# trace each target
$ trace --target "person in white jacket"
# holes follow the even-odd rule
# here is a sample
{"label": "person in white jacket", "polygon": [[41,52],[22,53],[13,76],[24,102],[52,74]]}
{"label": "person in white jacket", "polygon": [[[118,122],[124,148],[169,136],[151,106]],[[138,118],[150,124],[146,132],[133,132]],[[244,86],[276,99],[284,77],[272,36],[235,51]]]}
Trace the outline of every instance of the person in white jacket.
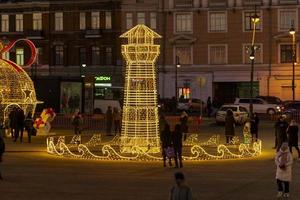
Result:
{"label": "person in white jacket", "polygon": [[289,150],[289,146],[288,143],[284,142],[281,146],[279,150],[276,155],[275,159],[276,167],[277,165],[276,176],[277,184],[278,188],[278,192],[277,197],[280,198],[282,197],[287,198],[289,197],[289,182],[291,181],[292,177],[292,168],[293,158]]}

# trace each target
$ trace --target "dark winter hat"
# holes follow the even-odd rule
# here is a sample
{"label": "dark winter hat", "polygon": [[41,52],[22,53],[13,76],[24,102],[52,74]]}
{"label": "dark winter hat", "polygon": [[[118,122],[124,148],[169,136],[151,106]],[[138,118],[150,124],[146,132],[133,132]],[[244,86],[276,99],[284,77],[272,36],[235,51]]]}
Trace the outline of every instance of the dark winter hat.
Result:
{"label": "dark winter hat", "polygon": [[183,173],[181,172],[177,172],[173,175],[175,176],[175,180],[185,180],[185,177]]}

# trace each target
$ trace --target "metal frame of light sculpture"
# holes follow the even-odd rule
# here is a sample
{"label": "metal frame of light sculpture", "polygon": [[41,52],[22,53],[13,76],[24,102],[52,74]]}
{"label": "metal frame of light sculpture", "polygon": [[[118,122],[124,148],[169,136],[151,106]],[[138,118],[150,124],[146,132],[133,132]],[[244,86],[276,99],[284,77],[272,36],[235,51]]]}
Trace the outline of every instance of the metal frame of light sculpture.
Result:
{"label": "metal frame of light sculpture", "polygon": [[154,44],[154,40],[162,37],[145,25],[138,25],[120,36],[120,38],[127,38],[128,44],[122,46],[122,54],[126,62],[126,69],[124,93],[123,115],[121,139],[121,148],[123,152],[130,152],[133,147],[138,147],[147,152],[160,152],[159,126],[159,121],[157,99],[156,70],[155,63],[160,53],[160,45]]}
{"label": "metal frame of light sculpture", "polygon": [[30,111],[34,114],[35,109],[37,104],[40,103],[36,98],[35,88],[33,82],[23,68],[15,63],[9,60],[2,58],[3,53],[8,52],[16,43],[21,41],[26,43],[29,47],[31,51],[31,57],[24,66],[29,66],[33,64],[36,58],[36,49],[34,44],[30,40],[24,39],[20,39],[12,42],[5,46],[0,42],[0,82],[1,80],[0,89],[0,121],[7,123],[8,115],[13,107],[19,107],[24,110],[25,114]]}
{"label": "metal frame of light sculpture", "polygon": [[[66,136],[52,136],[47,138],[47,152],[50,154],[62,157],[76,158],[81,159],[106,160],[116,160],[149,161],[157,161],[162,160],[160,153],[152,153],[146,152],[141,148],[137,147],[133,147],[131,153],[125,153],[117,150],[119,146],[121,139],[119,136],[115,137],[113,141],[105,143],[106,142],[101,142],[101,134],[94,134],[86,143],[82,143],[82,139],[80,135],[72,136],[70,142],[66,142]],[[200,142],[198,139],[198,134],[192,134],[184,143],[183,159],[191,161],[210,160],[238,159],[255,157],[261,155],[262,146],[261,139],[251,144],[246,144],[242,143],[230,145],[219,144],[219,135],[212,136],[207,142]]]}

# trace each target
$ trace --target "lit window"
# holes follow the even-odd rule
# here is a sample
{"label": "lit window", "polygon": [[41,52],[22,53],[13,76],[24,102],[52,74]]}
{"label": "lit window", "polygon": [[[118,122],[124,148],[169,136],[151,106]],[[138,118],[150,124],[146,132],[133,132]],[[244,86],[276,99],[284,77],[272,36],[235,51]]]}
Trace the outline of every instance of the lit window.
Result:
{"label": "lit window", "polygon": [[150,28],[152,29],[156,29],[157,27],[157,13],[152,12],[151,14],[150,12]]}
{"label": "lit window", "polygon": [[138,13],[137,14],[137,23],[140,24],[145,24],[145,13],[140,12]]}
{"label": "lit window", "polygon": [[224,12],[210,12],[209,15],[209,31],[212,32],[222,32],[227,30],[227,20],[226,13]]}
{"label": "lit window", "polygon": [[91,15],[91,25],[92,29],[100,29],[100,13],[98,12],[92,12]]}
{"label": "lit window", "polygon": [[177,55],[178,56],[180,64],[183,65],[188,65],[192,64],[192,58],[191,47],[176,47],[175,55],[175,59]]}
{"label": "lit window", "polygon": [[82,30],[86,29],[86,13],[85,12],[81,12],[80,15],[79,19],[80,18],[79,20],[80,22],[80,30]]}
{"label": "lit window", "polygon": [[178,13],[174,16],[176,16],[176,32],[192,32],[192,17],[191,13]]}
{"label": "lit window", "polygon": [[[279,30],[282,31],[288,31],[291,27],[292,23],[295,23],[295,25],[298,23],[296,23],[297,21],[297,15],[296,10],[280,10],[279,13]],[[296,26],[295,26],[295,28],[298,27]]]}
{"label": "lit window", "polygon": [[40,13],[33,13],[33,30],[42,30],[42,14]]}
{"label": "lit window", "polygon": [[15,28],[17,32],[22,32],[23,30],[23,14],[16,14],[15,23]]}
{"label": "lit window", "polygon": [[112,27],[112,16],[111,12],[105,12],[105,28],[107,29],[111,29]]}
{"label": "lit window", "polygon": [[56,46],[55,49],[55,65],[63,65],[64,59],[64,51],[63,46],[59,45],[61,46]]}
{"label": "lit window", "polygon": [[9,15],[5,14],[3,15],[1,15],[1,31],[4,32],[9,32]]}
{"label": "lit window", "polygon": [[245,12],[244,13],[244,30],[247,31],[252,31],[253,29],[253,25],[252,18],[255,14],[256,12],[256,14],[260,19],[258,23],[256,23],[256,30],[261,30],[261,26],[262,18],[261,20],[260,12],[251,11],[247,11]]}
{"label": "lit window", "polygon": [[178,97],[182,99],[190,99],[191,98],[191,94],[189,93],[191,93],[191,89],[189,88],[178,88]]}
{"label": "lit window", "polygon": [[133,14],[131,13],[126,13],[126,29],[129,29],[133,27]]}
{"label": "lit window", "polygon": [[[261,63],[263,62],[262,57],[263,59],[262,55],[263,51],[262,49],[262,45],[258,44],[255,44],[255,63]],[[252,45],[248,44],[243,46],[245,48],[243,49],[244,55],[244,62],[245,64],[249,64],[251,62],[250,57],[251,51],[252,53],[251,46]]]}
{"label": "lit window", "polygon": [[100,48],[98,47],[92,47],[92,65],[99,65],[100,63]]}
{"label": "lit window", "polygon": [[3,52],[2,54],[2,58],[8,60],[10,60],[10,56],[9,52]]}
{"label": "lit window", "polygon": [[106,60],[106,64],[109,65],[113,64],[112,63],[112,48],[110,47],[106,47],[105,52],[106,55],[105,56]]}
{"label": "lit window", "polygon": [[17,48],[16,51],[16,63],[19,65],[24,65],[24,49],[22,48]]}
{"label": "lit window", "polygon": [[227,49],[225,45],[211,45],[213,46],[209,46],[209,64],[226,64],[227,62]]}
{"label": "lit window", "polygon": [[[292,45],[290,44],[281,44],[280,47],[280,63],[292,63],[293,59],[293,52]],[[298,53],[294,54],[297,55],[297,54]]]}
{"label": "lit window", "polygon": [[55,13],[55,31],[62,31],[63,29],[63,13],[59,12],[61,13]]}

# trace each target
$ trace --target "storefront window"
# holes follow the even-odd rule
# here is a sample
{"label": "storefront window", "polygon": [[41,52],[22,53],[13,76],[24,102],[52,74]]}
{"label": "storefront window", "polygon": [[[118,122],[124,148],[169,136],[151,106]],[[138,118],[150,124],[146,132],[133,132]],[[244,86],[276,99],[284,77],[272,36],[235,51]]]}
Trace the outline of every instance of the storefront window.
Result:
{"label": "storefront window", "polygon": [[191,90],[192,89],[188,88],[184,87],[186,88],[179,88],[178,90],[178,94],[180,99],[190,99],[190,94]]}

